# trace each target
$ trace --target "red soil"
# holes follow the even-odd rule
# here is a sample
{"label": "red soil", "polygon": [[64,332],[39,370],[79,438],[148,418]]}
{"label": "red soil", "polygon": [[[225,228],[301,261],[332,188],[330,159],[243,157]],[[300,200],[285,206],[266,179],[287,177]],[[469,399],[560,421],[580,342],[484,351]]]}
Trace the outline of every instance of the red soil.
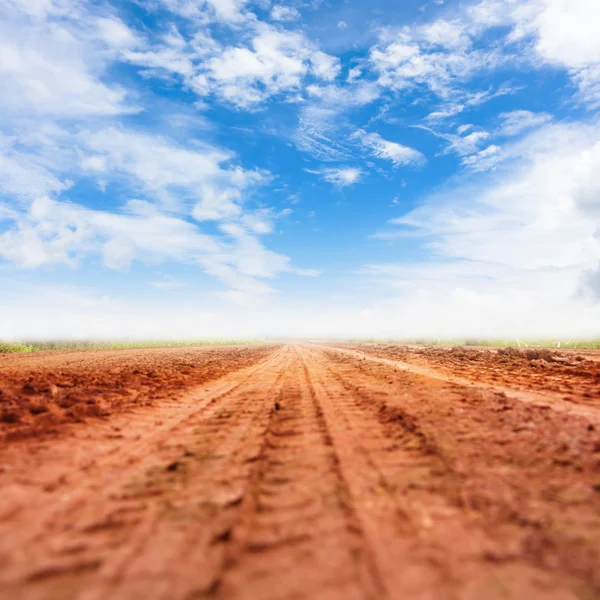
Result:
{"label": "red soil", "polygon": [[[596,362],[558,354],[539,358],[485,351],[434,351],[369,345],[337,348],[289,346],[255,348],[67,353],[0,360],[0,386],[20,420],[1,424],[6,436],[0,448],[0,597],[23,599],[334,598],[412,599],[597,598],[600,594],[600,402]],[[79,395],[71,407],[61,407],[50,386],[60,381],[74,384]],[[41,395],[55,417],[48,429],[30,409],[32,396]],[[73,417],[63,412],[91,401],[111,407],[107,414]],[[144,377],[134,370],[156,372],[158,377]]]}
{"label": "red soil", "polygon": [[128,350],[85,352],[49,352],[30,355],[0,355],[0,437],[12,439],[28,435],[55,432],[60,425],[71,422],[82,422],[91,417],[106,417],[132,407],[151,406],[155,402],[217,378],[233,370],[245,367],[266,356],[271,349],[263,346],[248,348],[243,347],[217,348],[166,348],[151,350]]}

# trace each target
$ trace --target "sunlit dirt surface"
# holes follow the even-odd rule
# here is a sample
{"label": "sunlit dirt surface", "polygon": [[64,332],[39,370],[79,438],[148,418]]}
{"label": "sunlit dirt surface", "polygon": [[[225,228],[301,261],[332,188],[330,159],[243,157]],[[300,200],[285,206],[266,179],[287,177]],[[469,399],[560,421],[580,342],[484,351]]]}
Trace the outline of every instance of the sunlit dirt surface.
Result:
{"label": "sunlit dirt surface", "polygon": [[0,358],[0,597],[20,599],[273,599],[278,598],[389,599],[591,599],[600,597],[600,365],[593,353],[468,349],[413,348],[385,345],[285,345],[257,347],[81,352]]}

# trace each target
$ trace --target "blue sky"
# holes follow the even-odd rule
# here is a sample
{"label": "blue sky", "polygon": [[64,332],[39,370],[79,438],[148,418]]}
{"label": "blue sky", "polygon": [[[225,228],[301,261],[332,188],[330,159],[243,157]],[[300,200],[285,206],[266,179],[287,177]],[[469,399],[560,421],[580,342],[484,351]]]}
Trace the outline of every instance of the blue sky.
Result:
{"label": "blue sky", "polygon": [[161,0],[110,2],[71,0],[0,0],[0,337],[26,337],[409,336],[547,336],[559,338],[600,334],[600,4],[595,0],[372,1],[346,0]]}

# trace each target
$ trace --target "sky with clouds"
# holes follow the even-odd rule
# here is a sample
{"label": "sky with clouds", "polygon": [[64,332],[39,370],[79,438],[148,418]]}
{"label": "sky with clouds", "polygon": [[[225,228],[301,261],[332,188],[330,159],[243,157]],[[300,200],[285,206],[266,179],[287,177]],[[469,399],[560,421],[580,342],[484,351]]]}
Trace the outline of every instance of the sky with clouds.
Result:
{"label": "sky with clouds", "polygon": [[561,339],[600,335],[600,2],[594,0],[195,0],[0,0],[0,338],[88,337],[413,336],[546,336]]}

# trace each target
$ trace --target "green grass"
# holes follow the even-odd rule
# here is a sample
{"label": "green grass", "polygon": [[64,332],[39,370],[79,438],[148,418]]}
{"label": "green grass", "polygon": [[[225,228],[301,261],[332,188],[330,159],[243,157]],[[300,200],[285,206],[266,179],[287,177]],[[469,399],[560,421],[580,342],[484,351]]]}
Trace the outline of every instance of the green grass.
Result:
{"label": "green grass", "polygon": [[5,353],[17,353],[30,352],[34,351],[33,346],[25,344],[21,342],[15,341],[0,341],[0,354]]}
{"label": "green grass", "polygon": [[511,347],[526,347],[557,348],[560,341],[560,349],[567,349],[571,348],[580,349],[596,349],[600,348],[600,339],[581,340],[549,339],[507,339],[478,339],[474,338],[468,339],[436,338],[394,339],[361,339],[345,340],[358,343],[374,343],[411,345],[434,346],[446,347],[451,346]]}
{"label": "green grass", "polygon": [[83,350],[118,349],[177,347],[213,346],[236,345],[247,345],[264,343],[264,340],[220,340],[195,340],[141,341],[126,340],[118,341],[94,341],[90,340],[70,341],[0,341],[0,354],[7,353],[22,353],[46,351]]}

